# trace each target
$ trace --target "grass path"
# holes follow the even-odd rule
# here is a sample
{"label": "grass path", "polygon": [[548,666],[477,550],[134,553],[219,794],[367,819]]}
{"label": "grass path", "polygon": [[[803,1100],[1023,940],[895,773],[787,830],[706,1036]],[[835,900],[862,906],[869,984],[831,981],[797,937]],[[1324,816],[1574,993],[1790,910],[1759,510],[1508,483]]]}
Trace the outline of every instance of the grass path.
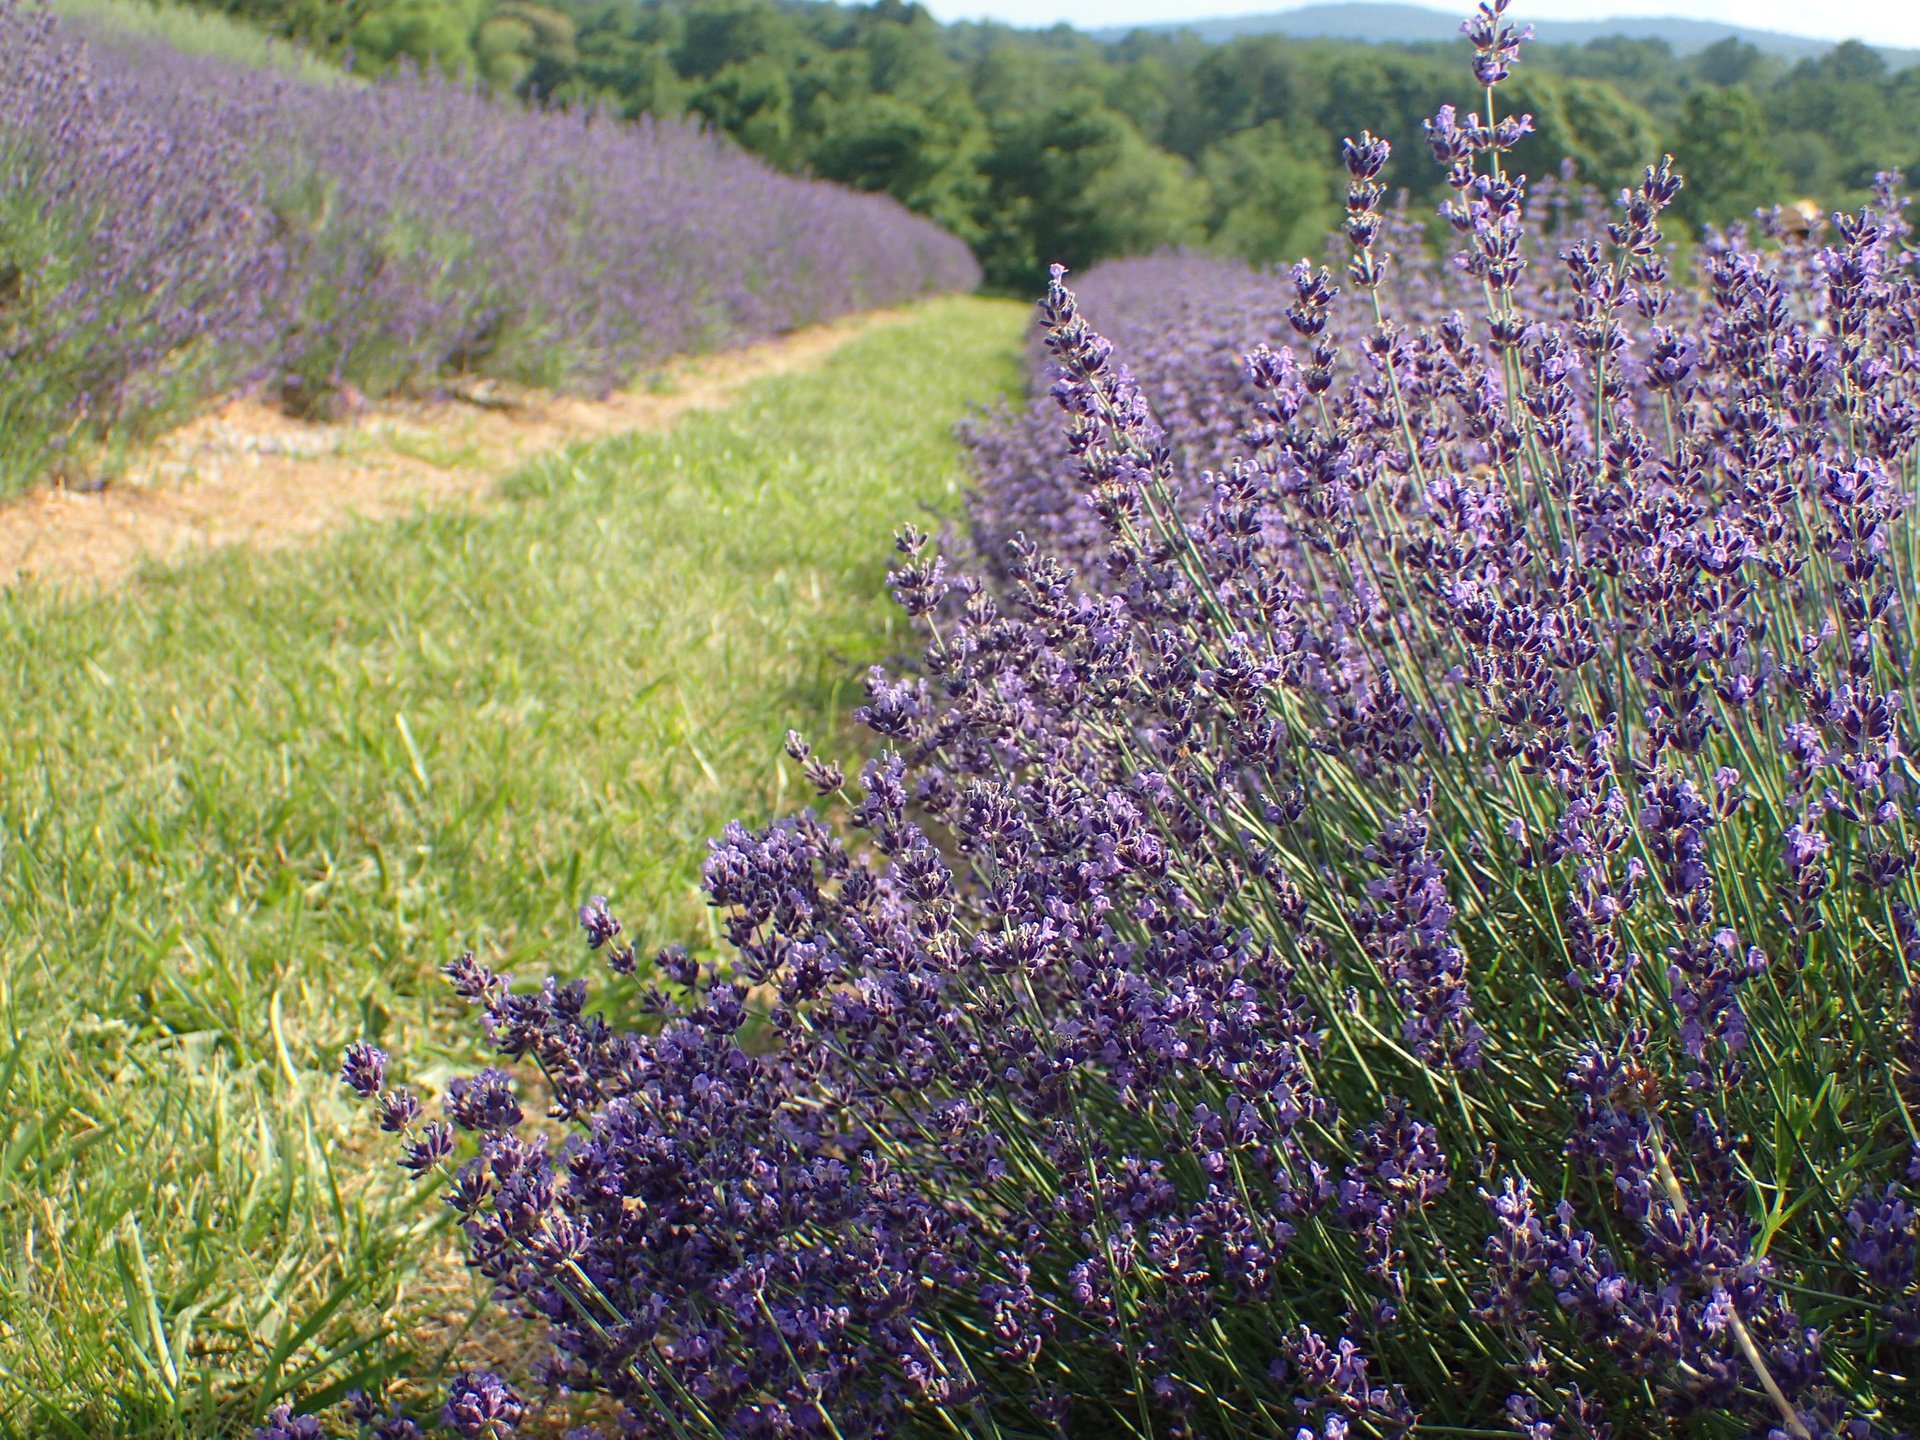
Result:
{"label": "grass path", "polygon": [[668,431],[558,452],[519,470],[497,504],[358,526],[314,548],[261,553],[238,547],[78,603],[35,585],[0,593],[0,706],[8,743],[0,783],[0,1434],[203,1436],[239,1432],[275,1392],[324,1397],[408,1358],[394,1331],[429,1352],[458,1308],[457,1282],[420,1262],[440,1207],[401,1187],[369,1119],[348,1109],[331,1077],[340,1046],[361,1035],[395,1046],[428,1089],[471,1052],[435,967],[470,945],[522,977],[586,969],[571,914],[586,893],[612,894],[643,948],[709,934],[695,883],[706,837],[732,816],[761,817],[800,802],[778,748],[787,726],[831,735],[863,666],[899,646],[882,579],[895,524],[951,509],[964,473],[950,427],[967,406],[1017,388],[1023,311],[1014,305],[950,299],[850,341],[814,370],[752,385],[726,410],[689,416]]}
{"label": "grass path", "polygon": [[150,562],[180,562],[197,552],[238,543],[265,550],[315,542],[357,520],[396,518],[424,506],[486,504],[503,476],[534,456],[568,443],[665,428],[692,411],[724,407],[746,384],[810,367],[867,329],[906,321],[916,312],[899,308],[848,316],[753,346],[673,362],[643,385],[596,400],[488,381],[461,395],[431,401],[387,401],[343,422],[304,422],[257,401],[237,400],[146,445],[115,483],[91,493],[43,487],[0,504],[0,586],[38,581],[72,593],[122,584]]}

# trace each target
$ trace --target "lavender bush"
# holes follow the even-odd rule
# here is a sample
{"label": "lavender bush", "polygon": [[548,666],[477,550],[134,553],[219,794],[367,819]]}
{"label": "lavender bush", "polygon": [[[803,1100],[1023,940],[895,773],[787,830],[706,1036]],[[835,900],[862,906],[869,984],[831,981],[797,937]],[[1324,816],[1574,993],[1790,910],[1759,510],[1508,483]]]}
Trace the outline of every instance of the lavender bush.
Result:
{"label": "lavender bush", "polygon": [[[1452,188],[1453,265],[1427,265],[1383,208],[1384,141],[1352,139],[1343,267],[1264,275],[1188,259],[1140,262],[1089,277],[1099,334],[1058,272],[1042,307],[1043,370],[1058,439],[1020,415],[981,428],[980,554],[950,561],[908,530],[892,584],[926,639],[915,674],[873,673],[859,719],[884,747],[855,784],[795,735],[788,748],[822,794],[844,802],[856,839],[810,814],[716,839],[705,877],[734,953],[709,962],[668,951],[646,971],[637,1029],[591,1014],[581,982],[518,991],[471,956],[448,968],[505,1064],[451,1085],[440,1121],[364,1051],[347,1072],[464,1221],[470,1260],[551,1342],[540,1374],[461,1377],[444,1418],[457,1434],[501,1434],[545,1386],[610,1396],[629,1436],[1177,1436],[1874,1437],[1919,1431],[1920,1008],[1911,667],[1918,285],[1891,177],[1874,205],[1807,239],[1734,232],[1704,247],[1697,290],[1671,281],[1658,221],[1682,182],[1664,163],[1599,215],[1567,189],[1543,208],[1502,159],[1528,124],[1498,105],[1521,41],[1492,0],[1468,23],[1481,99],[1427,127]],[[589,945],[623,975],[641,967],[604,901],[581,911]]]}
{"label": "lavender bush", "polygon": [[174,97],[171,114],[152,112],[94,78],[86,50],[66,37],[48,12],[26,10],[0,3],[0,489],[10,489],[77,438],[110,432],[241,379],[275,346],[274,294],[284,274],[258,181],[247,179],[245,150],[205,102],[184,93]]}
{"label": "lavender bush", "polygon": [[782,176],[721,140],[680,125],[620,124],[582,112],[527,113],[434,77],[409,76],[371,85],[323,85],[181,52],[142,36],[88,31],[6,0],[0,7],[0,457],[7,482],[16,484],[54,445],[165,417],[227,385],[258,380],[303,406],[327,406],[348,387],[373,394],[466,368],[552,385],[604,389],[675,353],[726,346],[869,306],[974,285],[978,272],[964,245],[887,200]]}

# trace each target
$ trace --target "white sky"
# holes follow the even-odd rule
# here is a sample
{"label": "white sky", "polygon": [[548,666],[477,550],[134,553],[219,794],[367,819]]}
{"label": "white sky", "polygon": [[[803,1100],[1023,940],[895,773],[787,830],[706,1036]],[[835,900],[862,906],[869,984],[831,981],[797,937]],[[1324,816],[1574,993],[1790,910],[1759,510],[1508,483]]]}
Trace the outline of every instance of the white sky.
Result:
{"label": "white sky", "polygon": [[[1857,38],[1885,45],[1920,47],[1920,0],[1852,0],[1843,4],[1810,4],[1805,0],[1518,0],[1511,13],[1518,19],[1594,19],[1626,15],[1683,16],[1830,39]],[[1083,28],[1273,12],[1298,7],[1294,0],[925,0],[939,19],[991,18],[1022,25],[1046,25],[1063,20]],[[1464,17],[1470,0],[1411,0],[1435,9],[1459,9]]]}

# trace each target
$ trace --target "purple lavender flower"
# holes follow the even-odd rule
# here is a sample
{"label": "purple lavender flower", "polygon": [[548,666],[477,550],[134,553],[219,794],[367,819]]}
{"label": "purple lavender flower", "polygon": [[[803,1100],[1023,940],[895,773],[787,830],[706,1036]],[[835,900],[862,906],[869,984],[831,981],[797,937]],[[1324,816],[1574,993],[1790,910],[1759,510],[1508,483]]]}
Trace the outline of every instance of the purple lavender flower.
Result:
{"label": "purple lavender flower", "polygon": [[447,1399],[441,1413],[442,1423],[463,1440],[501,1440],[511,1434],[525,1412],[525,1405],[520,1396],[496,1373],[489,1371],[467,1371],[456,1377],[449,1386]]}
{"label": "purple lavender flower", "polygon": [[606,896],[596,896],[579,908],[579,922],[586,935],[589,948],[597,951],[623,932],[621,922],[609,913]]}
{"label": "purple lavender flower", "polygon": [[1506,79],[1517,62],[1522,45],[1532,37],[1532,27],[1516,28],[1505,23],[1505,16],[1511,5],[1511,0],[1480,0],[1476,13],[1461,25],[1461,30],[1475,49],[1474,74],[1483,86],[1493,87]]}
{"label": "purple lavender flower", "polygon": [[386,1052],[368,1042],[352,1042],[346,1048],[343,1055],[341,1081],[363,1098],[371,1099],[383,1088],[388,1058]]}
{"label": "purple lavender flower", "polygon": [[513,1129],[520,1123],[522,1112],[512,1093],[511,1078],[506,1072],[497,1068],[489,1068],[470,1078],[456,1079],[449,1084],[446,1099],[446,1110],[449,1118],[461,1129],[489,1132],[500,1132]]}
{"label": "purple lavender flower", "polygon": [[313,1415],[295,1413],[289,1404],[283,1403],[271,1410],[265,1423],[253,1432],[254,1440],[321,1440],[324,1433],[318,1419]]}
{"label": "purple lavender flower", "polygon": [[6,0],[0,7],[0,184],[58,222],[49,246],[10,257],[30,274],[59,275],[3,343],[13,386],[0,382],[16,442],[0,452],[0,484],[16,484],[31,452],[163,423],[229,389],[253,387],[314,413],[452,372],[480,370],[532,382],[605,391],[670,355],[733,345],[850,311],[977,284],[978,270],[965,245],[886,198],[784,176],[717,136],[672,122],[613,123],[586,109],[521,110],[432,73],[399,73],[366,85],[321,86],[233,65]]}
{"label": "purple lavender flower", "polygon": [[406,1132],[418,1118],[421,1112],[421,1105],[416,1095],[404,1088],[396,1088],[381,1095],[379,1099],[381,1129],[389,1133],[399,1134]]}
{"label": "purple lavender flower", "polygon": [[1879,1196],[1863,1195],[1856,1199],[1846,1218],[1853,1235],[1848,1253],[1872,1284],[1897,1294],[1907,1292],[1913,1285],[1916,1273],[1916,1248],[1920,1234],[1920,1213],[1900,1194],[1896,1186],[1889,1184]]}
{"label": "purple lavender flower", "polygon": [[[1512,1431],[1538,1439],[1680,1433],[1863,1437],[1920,1424],[1899,1351],[1915,1331],[1912,1109],[1920,1100],[1920,970],[1910,658],[1920,285],[1890,190],[1814,242],[1717,236],[1677,278],[1660,227],[1680,178],[1663,162],[1615,197],[1507,169],[1532,121],[1493,98],[1524,38],[1492,2],[1470,26],[1481,96],[1433,115],[1426,136],[1446,179],[1450,256],[1384,194],[1385,143],[1355,137],[1345,230],[1319,263],[1268,273],[1190,255],[1100,265],[1071,289],[1057,266],[1039,309],[1031,403],[971,423],[977,482],[963,536],[900,535],[890,583],[924,642],[918,659],[867,676],[868,764],[822,788],[833,809],[724,829],[703,868],[725,951],[668,950],[628,1029],[568,980],[519,991],[471,960],[451,972],[504,1064],[536,1066],[568,1138],[523,1121],[502,1069],[458,1082],[448,1111],[476,1132],[445,1186],[475,1266],[550,1343],[542,1383],[606,1393],[644,1436],[1125,1429],[1202,1437]],[[415,1129],[410,1144],[450,1160],[454,1134]]]}
{"label": "purple lavender flower", "polygon": [[418,1424],[406,1415],[397,1403],[383,1409],[374,1396],[358,1390],[349,1392],[347,1399],[350,1415],[368,1440],[425,1440],[425,1433]]}
{"label": "purple lavender flower", "polygon": [[454,1133],[451,1127],[441,1122],[427,1122],[406,1146],[400,1164],[412,1175],[421,1176],[442,1165],[452,1156],[454,1149]]}

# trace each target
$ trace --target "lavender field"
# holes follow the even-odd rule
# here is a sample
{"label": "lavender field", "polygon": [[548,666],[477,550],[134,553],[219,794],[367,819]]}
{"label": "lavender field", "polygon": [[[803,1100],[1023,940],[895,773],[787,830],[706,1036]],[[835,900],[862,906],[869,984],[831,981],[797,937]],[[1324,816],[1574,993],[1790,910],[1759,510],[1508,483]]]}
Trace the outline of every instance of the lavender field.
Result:
{"label": "lavender field", "polygon": [[[471,953],[446,968],[499,1061],[445,1087],[444,1119],[423,1110],[404,1055],[358,1045],[342,1067],[414,1174],[441,1175],[471,1262],[549,1346],[536,1370],[457,1376],[444,1414],[468,1435],[532,1414],[547,1386],[611,1396],[628,1435],[1294,1436],[1898,1436],[1918,1425],[1920,1126],[1911,612],[1920,282],[1895,175],[1865,208],[1802,231],[1769,220],[1712,235],[1677,273],[1661,225],[1685,180],[1664,161],[1615,199],[1526,182],[1503,159],[1529,123],[1499,103],[1523,42],[1494,3],[1471,22],[1474,108],[1438,111],[1424,135],[1452,190],[1445,252],[1386,204],[1386,141],[1352,137],[1343,238],[1329,262],[1263,272],[1193,256],[1131,261],[1055,279],[1039,310],[1029,408],[977,420],[969,535],[902,531],[890,583],[924,648],[869,680],[858,718],[878,752],[850,779],[832,744],[788,743],[824,808],[718,836],[703,875],[729,951],[644,957],[603,901],[581,908],[587,950],[660,986],[636,1007],[570,985],[516,986]],[[522,1103],[534,1093],[571,1134],[556,1154]]]}
{"label": "lavender field", "polygon": [[320,412],[469,372],[590,391],[625,384],[671,355],[734,345],[856,310],[973,286],[979,273],[964,245],[888,200],[784,177],[723,141],[679,123],[620,124],[585,111],[530,113],[432,75],[333,85],[178,50],[84,10],[73,20],[11,0],[0,6],[0,219],[9,236],[0,327],[0,491],[52,474],[76,484],[96,479],[113,449],[237,386],[263,387],[297,409]]}
{"label": "lavender field", "polygon": [[[1685,170],[1657,153],[1617,191],[1518,171],[1528,39],[1506,0],[1465,20],[1458,95],[1405,137],[1348,136],[1341,221],[1317,253],[1277,267],[1177,249],[1036,276],[1037,312],[967,296],[926,299],[718,414],[537,459],[479,510],[362,527],[284,560],[238,549],[82,602],[30,585],[0,598],[16,766],[0,784],[0,1429],[36,1434],[615,1440],[1493,1440],[1915,1440],[1920,1428],[1920,712],[1911,683],[1920,588],[1920,256],[1897,172],[1854,209],[1680,228]],[[240,386],[318,411],[475,372],[556,386],[616,387],[666,356],[974,284],[967,247],[889,202],[781,175],[691,129],[513,109],[423,77],[315,84],[111,41],[81,51],[41,14],[13,10],[17,216],[48,215],[27,357],[73,389],[18,388],[24,478]],[[1388,190],[1410,148],[1442,178],[1437,215]]]}

